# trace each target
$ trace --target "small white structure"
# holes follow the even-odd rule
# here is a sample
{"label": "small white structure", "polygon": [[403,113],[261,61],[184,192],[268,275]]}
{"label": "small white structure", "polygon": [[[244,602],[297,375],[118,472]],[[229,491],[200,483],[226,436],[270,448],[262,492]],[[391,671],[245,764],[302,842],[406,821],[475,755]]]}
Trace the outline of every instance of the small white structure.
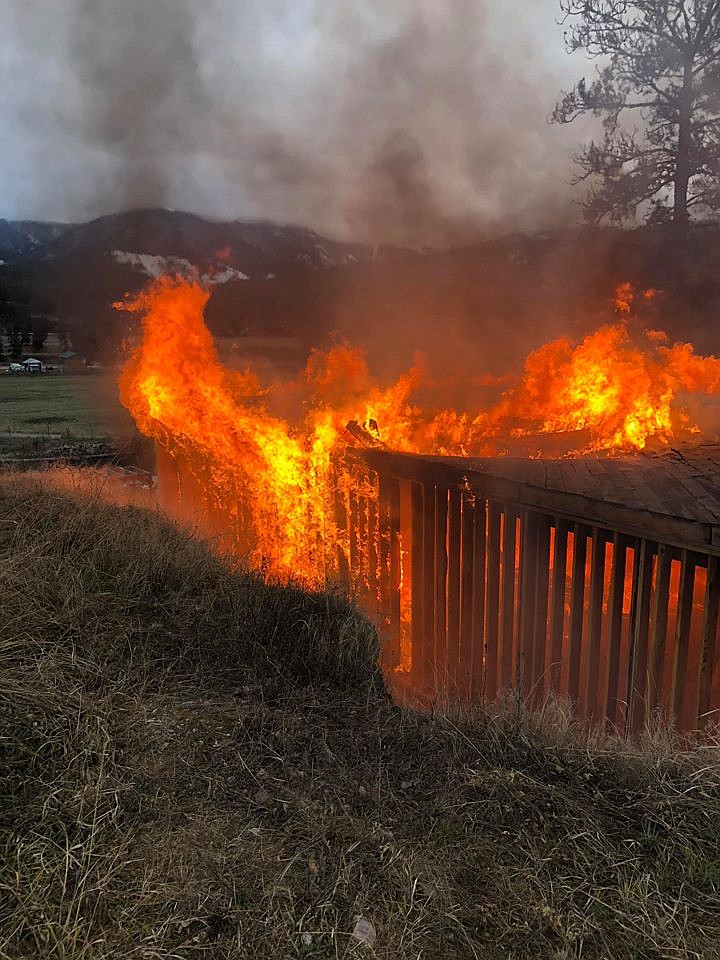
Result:
{"label": "small white structure", "polygon": [[41,361],[33,357],[29,357],[21,363],[25,373],[34,374],[39,374],[43,372],[43,365]]}

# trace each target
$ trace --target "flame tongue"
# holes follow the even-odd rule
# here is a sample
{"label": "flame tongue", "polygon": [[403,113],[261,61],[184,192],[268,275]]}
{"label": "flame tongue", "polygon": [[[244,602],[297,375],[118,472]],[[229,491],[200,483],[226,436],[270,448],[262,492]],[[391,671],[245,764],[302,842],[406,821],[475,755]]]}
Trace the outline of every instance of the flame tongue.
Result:
{"label": "flame tongue", "polygon": [[[318,581],[326,571],[326,552],[336,545],[334,453],[348,443],[429,454],[482,455],[507,451],[518,438],[561,437],[566,445],[576,436],[577,452],[642,450],[651,441],[666,442],[698,429],[677,400],[681,392],[720,394],[720,359],[698,356],[689,344],[668,345],[663,334],[650,330],[642,347],[632,342],[625,322],[603,327],[575,346],[566,338],[549,343],[527,357],[522,379],[489,408],[472,414],[413,404],[419,386],[428,387],[421,368],[414,368],[387,388],[374,381],[362,353],[344,344],[325,353],[314,352],[296,391],[310,398],[309,412],[295,424],[271,414],[264,404],[267,392],[252,373],[239,374],[223,369],[202,315],[209,295],[198,283],[162,277],[131,302],[118,305],[143,315],[143,340],[120,377],[121,397],[142,431],[212,478],[212,495],[229,521],[237,517],[240,502],[250,508],[257,556],[270,561],[273,572]],[[630,313],[633,289],[624,285],[618,292],[618,311]]]}
{"label": "flame tongue", "polygon": [[[232,381],[219,362],[202,311],[210,295],[198,285],[162,277],[125,308],[143,313],[144,340],[120,377],[121,398],[143,432],[175,450],[182,450],[192,461],[210,463],[215,499],[225,505],[231,517],[238,509],[238,495],[240,486],[253,516],[259,554],[273,559],[276,571],[312,579],[317,573],[316,544],[312,535],[323,528],[326,505],[315,489],[319,473],[327,469],[334,435],[318,430],[311,444],[291,435],[286,423],[242,401],[248,381]],[[272,531],[272,543],[262,537]]]}

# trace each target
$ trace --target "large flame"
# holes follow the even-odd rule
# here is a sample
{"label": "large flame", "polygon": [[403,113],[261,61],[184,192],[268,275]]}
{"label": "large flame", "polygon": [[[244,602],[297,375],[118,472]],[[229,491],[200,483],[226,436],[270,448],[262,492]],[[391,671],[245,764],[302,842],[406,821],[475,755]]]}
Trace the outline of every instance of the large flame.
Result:
{"label": "large flame", "polygon": [[[687,393],[720,394],[720,359],[697,355],[690,344],[669,344],[664,334],[649,330],[638,342],[632,339],[626,319],[601,328],[576,345],[568,339],[554,340],[528,356],[522,377],[495,402],[484,410],[433,409],[416,401],[419,388],[428,384],[420,364],[387,387],[376,382],[362,352],[344,343],[311,355],[301,380],[288,391],[304,398],[303,412],[292,419],[271,413],[267,389],[250,370],[242,374],[223,368],[202,314],[210,294],[197,283],[163,277],[130,302],[118,305],[143,315],[143,340],[120,376],[121,397],[142,431],[210,477],[211,496],[231,521],[242,510],[249,510],[257,556],[269,561],[275,573],[317,580],[325,576],[336,546],[335,501],[337,483],[335,456],[349,442],[381,443],[395,450],[428,454],[465,455],[503,454],[510,438],[564,432],[578,436],[578,451],[641,451],[651,442],[666,443],[699,430],[681,399]],[[617,291],[616,310],[623,317],[631,316],[634,293],[626,284]]]}

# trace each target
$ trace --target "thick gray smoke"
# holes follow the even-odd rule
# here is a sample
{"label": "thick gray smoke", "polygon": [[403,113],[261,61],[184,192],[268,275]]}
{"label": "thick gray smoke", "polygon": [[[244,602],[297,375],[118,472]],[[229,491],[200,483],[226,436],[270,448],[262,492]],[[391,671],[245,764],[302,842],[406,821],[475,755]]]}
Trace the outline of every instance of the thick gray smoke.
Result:
{"label": "thick gray smoke", "polygon": [[568,186],[570,159],[581,131],[548,126],[547,119],[559,90],[580,69],[564,53],[554,0],[278,0],[4,0],[9,9],[0,46],[5,138],[0,166],[7,201],[0,215],[76,219],[131,206],[171,206],[219,217],[258,217],[303,224],[344,237],[423,244],[456,239],[501,225],[507,229],[552,225],[576,216]]}

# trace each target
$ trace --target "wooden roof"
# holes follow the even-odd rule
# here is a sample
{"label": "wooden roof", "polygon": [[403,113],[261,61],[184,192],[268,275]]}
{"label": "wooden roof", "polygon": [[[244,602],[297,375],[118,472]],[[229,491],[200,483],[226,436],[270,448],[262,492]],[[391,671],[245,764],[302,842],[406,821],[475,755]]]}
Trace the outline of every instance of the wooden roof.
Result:
{"label": "wooden roof", "polygon": [[501,458],[486,458],[464,461],[470,469],[563,493],[575,494],[633,509],[710,524],[720,524],[720,444],[683,448],[673,448],[662,454],[639,454],[620,457],[596,458],[584,457],[551,461],[543,459],[529,460]]}
{"label": "wooden roof", "polygon": [[362,458],[380,472],[417,481],[453,483],[460,477],[467,479],[471,489],[488,496],[588,523],[600,525],[680,546],[720,553],[720,443],[678,447],[659,453],[641,453],[619,457],[584,457],[557,460],[508,458],[424,458],[373,450],[362,451]]}

